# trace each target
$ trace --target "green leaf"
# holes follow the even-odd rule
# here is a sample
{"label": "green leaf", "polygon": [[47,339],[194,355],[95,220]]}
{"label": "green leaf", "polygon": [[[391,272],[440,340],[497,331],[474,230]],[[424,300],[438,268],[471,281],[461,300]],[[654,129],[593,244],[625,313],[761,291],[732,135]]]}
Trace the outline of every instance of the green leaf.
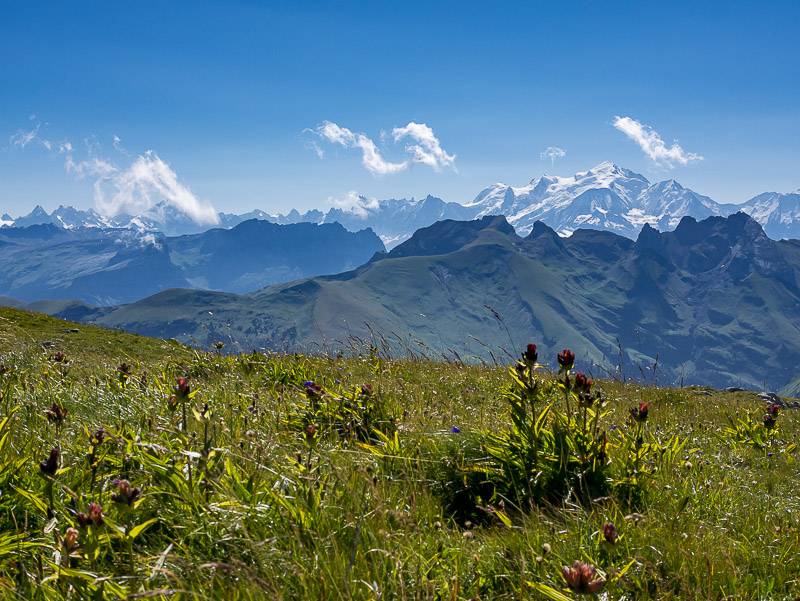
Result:
{"label": "green leaf", "polygon": [[152,518],[130,529],[128,533],[128,537],[132,540],[134,540],[148,528],[152,525],[158,521],[158,518]]}
{"label": "green leaf", "polygon": [[499,510],[494,510],[494,513],[507,528],[512,528],[512,522],[508,515],[504,512]]}
{"label": "green leaf", "polygon": [[15,486],[12,486],[15,492],[21,496],[35,506],[40,512],[47,513],[48,507],[44,500],[39,497],[33,493]]}
{"label": "green leaf", "polygon": [[573,601],[572,599],[560,591],[544,584],[529,582],[527,584],[537,592],[544,596],[544,597],[553,601]]}

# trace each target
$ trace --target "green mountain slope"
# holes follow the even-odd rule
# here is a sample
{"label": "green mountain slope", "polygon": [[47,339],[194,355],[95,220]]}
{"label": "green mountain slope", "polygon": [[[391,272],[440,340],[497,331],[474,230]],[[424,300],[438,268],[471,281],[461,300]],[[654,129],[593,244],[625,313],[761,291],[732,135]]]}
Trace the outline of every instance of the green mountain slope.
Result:
{"label": "green mountain slope", "polygon": [[663,382],[785,388],[798,377],[794,366],[800,361],[800,244],[769,239],[756,222],[742,213],[726,218],[684,219],[674,232],[660,233],[646,226],[636,242],[605,232],[581,230],[566,239],[539,223],[527,238],[520,238],[501,216],[471,222],[443,221],[417,232],[409,241],[354,271],[269,287],[248,296],[191,291],[168,291],[133,304],[78,317],[109,326],[207,345],[218,339],[238,349],[267,348],[304,351],[345,350],[368,341],[384,345],[399,353],[420,352],[430,355],[492,360],[532,339],[550,354],[568,344],[597,375],[619,374]]}

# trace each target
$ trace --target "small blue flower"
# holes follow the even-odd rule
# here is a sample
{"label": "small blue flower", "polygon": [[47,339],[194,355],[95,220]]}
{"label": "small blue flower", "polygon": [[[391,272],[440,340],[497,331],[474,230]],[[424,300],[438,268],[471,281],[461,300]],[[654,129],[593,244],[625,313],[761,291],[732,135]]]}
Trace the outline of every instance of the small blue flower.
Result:
{"label": "small blue flower", "polygon": [[310,387],[314,386],[314,382],[309,380],[304,382],[303,386],[307,388]]}
{"label": "small blue flower", "polygon": [[460,429],[459,427],[454,425],[451,429],[451,433],[458,434],[456,433],[460,433]]}

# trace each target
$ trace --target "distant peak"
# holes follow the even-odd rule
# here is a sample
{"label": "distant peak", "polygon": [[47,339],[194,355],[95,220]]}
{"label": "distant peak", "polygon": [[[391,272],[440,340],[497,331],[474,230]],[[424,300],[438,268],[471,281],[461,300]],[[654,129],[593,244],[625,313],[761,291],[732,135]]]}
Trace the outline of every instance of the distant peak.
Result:
{"label": "distant peak", "polygon": [[537,220],[533,225],[532,229],[528,237],[530,239],[535,239],[544,236],[559,238],[557,232],[542,221]]}
{"label": "distant peak", "polygon": [[681,184],[674,179],[669,179],[658,183],[653,186],[661,190],[674,190],[679,191],[685,189]]}

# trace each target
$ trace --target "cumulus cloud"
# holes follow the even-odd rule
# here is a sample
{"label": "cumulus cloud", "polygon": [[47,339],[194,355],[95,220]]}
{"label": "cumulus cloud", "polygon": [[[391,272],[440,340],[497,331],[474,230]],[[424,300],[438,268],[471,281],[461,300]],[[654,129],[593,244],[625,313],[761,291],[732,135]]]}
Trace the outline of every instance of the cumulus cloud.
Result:
{"label": "cumulus cloud", "polygon": [[566,151],[560,147],[554,146],[548,146],[544,151],[540,153],[540,158],[543,160],[547,159],[551,160],[551,165],[554,164],[555,160],[560,159],[566,156]]}
{"label": "cumulus cloud", "polygon": [[[197,197],[178,177],[174,170],[153,151],[149,150],[138,156],[127,166],[119,166],[109,159],[100,156],[101,146],[95,137],[85,138],[86,158],[76,159],[74,145],[68,141],[54,142],[41,135],[41,123],[37,122],[31,130],[18,132],[10,138],[12,144],[23,149],[32,144],[39,145],[51,153],[63,155],[65,170],[78,179],[93,179],[94,203],[98,212],[108,217],[123,214],[136,215],[152,210],[163,201],[186,215],[198,224],[216,224],[220,221],[217,212],[211,203]],[[112,146],[119,152],[127,156],[127,151],[122,147],[120,138],[115,135],[112,139]]]}
{"label": "cumulus cloud", "polygon": [[[392,137],[395,142],[408,138],[414,142],[406,145],[405,150],[412,157],[397,163],[386,160],[375,142],[363,133],[354,132],[333,122],[325,121],[311,131],[328,142],[352,149],[360,149],[362,156],[362,163],[367,170],[377,175],[397,173],[407,170],[412,163],[424,164],[438,171],[445,167],[454,167],[455,155],[448,154],[443,148],[431,128],[425,124],[410,122],[404,127],[400,127],[392,129]],[[324,156],[319,148],[314,148],[320,158]],[[382,138],[387,137],[382,133]]]}
{"label": "cumulus cloud", "polygon": [[392,129],[392,134],[395,141],[401,140],[407,137],[418,143],[406,145],[406,151],[413,153],[413,161],[426,165],[438,171],[445,167],[453,167],[456,157],[444,151],[433,131],[427,124],[410,122],[404,127]]}
{"label": "cumulus cloud", "polygon": [[200,199],[183,183],[179,180],[174,170],[153,151],[148,151],[138,157],[126,169],[120,169],[104,161],[96,161],[86,170],[97,177],[94,187],[96,209],[103,215],[112,216],[120,214],[137,215],[153,209],[162,200],[181,211],[198,224],[215,224],[219,222],[219,217],[213,205]]}
{"label": "cumulus cloud", "polygon": [[378,175],[384,175],[404,171],[408,166],[408,162],[395,163],[384,159],[373,140],[361,133],[355,133],[348,129],[330,121],[325,121],[313,131],[318,135],[329,142],[341,145],[347,148],[361,149],[362,155],[362,163],[367,170]]}
{"label": "cumulus cloud", "polygon": [[334,206],[352,214],[362,219],[366,219],[369,215],[370,211],[376,211],[379,207],[379,201],[374,198],[368,198],[359,194],[355,191],[348,191],[345,195],[337,197],[329,197],[328,202]]}
{"label": "cumulus cloud", "polygon": [[642,150],[650,159],[659,164],[669,167],[673,167],[677,164],[686,165],[691,162],[703,160],[702,156],[694,153],[686,152],[676,141],[668,147],[659,134],[653,128],[630,117],[616,116],[613,122],[613,126],[639,145]]}

